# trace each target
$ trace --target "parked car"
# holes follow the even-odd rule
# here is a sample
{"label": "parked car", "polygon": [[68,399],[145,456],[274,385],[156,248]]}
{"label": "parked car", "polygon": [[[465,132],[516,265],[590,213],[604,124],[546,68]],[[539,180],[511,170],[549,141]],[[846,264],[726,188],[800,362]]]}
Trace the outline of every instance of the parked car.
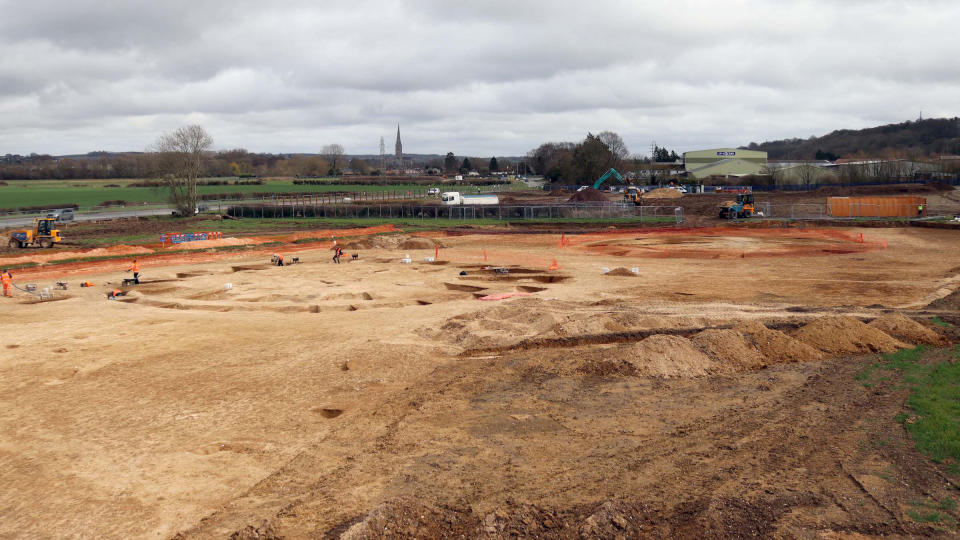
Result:
{"label": "parked car", "polygon": [[436,196],[440,194],[440,189],[436,187],[432,187],[427,190],[427,195],[430,196]]}

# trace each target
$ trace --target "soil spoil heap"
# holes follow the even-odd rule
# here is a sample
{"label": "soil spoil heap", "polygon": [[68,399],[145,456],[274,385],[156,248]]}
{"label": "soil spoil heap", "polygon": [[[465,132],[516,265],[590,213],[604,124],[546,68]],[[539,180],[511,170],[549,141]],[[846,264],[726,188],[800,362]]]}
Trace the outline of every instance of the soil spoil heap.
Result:
{"label": "soil spoil heap", "polygon": [[739,324],[734,329],[744,335],[760,352],[767,360],[767,364],[799,362],[821,360],[825,356],[821,352],[808,345],[797,340],[780,331],[770,329],[759,322],[753,321]]}
{"label": "soil spoil heap", "polygon": [[915,344],[925,344],[936,345],[945,344],[946,340],[933,330],[906,316],[900,313],[892,313],[878,317],[866,326],[877,329],[889,335],[907,342]]}
{"label": "soil spoil heap", "polygon": [[795,338],[832,356],[838,356],[846,354],[877,353],[887,353],[911,346],[888,335],[875,327],[871,327],[852,317],[844,316],[818,318],[793,333]]}
{"label": "soil spoil heap", "polygon": [[762,368],[768,364],[767,360],[754,344],[749,341],[743,334],[735,330],[721,329],[709,329],[695,335],[690,339],[695,345],[721,365],[728,366],[737,370],[749,370]]}
{"label": "soil spoil heap", "polygon": [[635,367],[637,375],[670,378],[678,377],[701,376],[725,370],[696,347],[690,340],[678,336],[655,334],[627,348],[627,361]]}
{"label": "soil spoil heap", "polygon": [[637,277],[637,275],[630,270],[626,268],[622,267],[617,267],[610,271],[604,274],[608,276],[631,277]]}
{"label": "soil spoil heap", "polygon": [[644,198],[661,199],[677,199],[682,197],[682,193],[675,189],[669,188],[660,188],[652,190],[644,195]]}
{"label": "soil spoil heap", "polygon": [[577,192],[569,198],[567,202],[606,202],[608,199],[603,193],[595,189],[589,187],[585,189]]}

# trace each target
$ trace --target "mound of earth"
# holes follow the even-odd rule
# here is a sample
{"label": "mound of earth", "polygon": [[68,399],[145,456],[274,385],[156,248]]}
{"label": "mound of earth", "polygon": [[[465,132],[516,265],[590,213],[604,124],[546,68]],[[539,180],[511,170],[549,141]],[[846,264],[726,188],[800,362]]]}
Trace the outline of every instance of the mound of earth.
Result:
{"label": "mound of earth", "polygon": [[945,297],[932,302],[926,307],[929,309],[937,309],[960,310],[960,288]]}
{"label": "mound of earth", "polygon": [[371,238],[364,238],[362,239],[356,240],[343,243],[338,245],[341,247],[348,250],[366,249],[370,249],[374,248],[374,244]]}
{"label": "mound of earth", "polygon": [[362,540],[379,538],[639,538],[648,530],[650,517],[644,505],[617,500],[608,500],[601,503],[589,503],[567,508],[554,508],[508,501],[484,513],[479,513],[472,507],[459,504],[445,504],[425,503],[408,497],[386,502],[371,510],[354,523],[349,522],[325,533],[323,537],[344,540]]}
{"label": "mound of earth", "polygon": [[391,537],[404,538],[477,537],[481,530],[480,519],[468,509],[431,506],[409,499],[401,499],[384,503],[372,509],[359,521],[350,526],[338,536],[335,531],[329,531],[325,538],[338,538],[342,540],[360,540]]}
{"label": "mound of earth", "polygon": [[630,270],[626,268],[622,267],[617,267],[604,275],[612,276],[635,277],[637,277],[637,274],[635,274]]}
{"label": "mound of earth", "polygon": [[617,311],[590,314],[585,317],[579,316],[562,321],[543,337],[556,336],[567,337],[626,331],[692,327],[701,327],[708,322],[699,318],[685,317],[664,317],[649,315],[637,310]]}
{"label": "mound of earth", "polygon": [[634,366],[638,375],[670,378],[690,376],[701,376],[723,371],[714,361],[702,352],[689,340],[678,336],[655,334],[635,344],[628,346],[624,352],[628,355],[625,359]]}
{"label": "mound of earth", "polygon": [[682,193],[675,189],[669,188],[658,188],[650,191],[643,195],[644,198],[667,199],[674,199],[682,197]]}
{"label": "mound of earth", "polygon": [[694,335],[691,339],[692,343],[722,366],[729,366],[737,370],[746,370],[759,369],[767,364],[766,359],[757,348],[741,333],[734,330],[722,329],[709,329]]}
{"label": "mound of earth", "polygon": [[758,350],[766,360],[767,365],[782,363],[800,362],[820,360],[824,357],[823,353],[812,347],[795,339],[780,331],[769,329],[760,322],[754,321],[739,324],[733,329],[744,335]]}
{"label": "mound of earth", "polygon": [[391,250],[402,249],[434,249],[434,246],[445,247],[438,242],[427,238],[416,237],[412,237],[405,235],[377,235],[358,239],[339,244],[344,249],[387,249]]}
{"label": "mound of earth", "polygon": [[456,316],[449,319],[437,329],[423,328],[417,332],[421,336],[457,344],[467,349],[499,347],[515,344],[523,339],[554,331],[558,321],[554,315],[543,308],[542,302],[536,299],[518,299],[490,308]]}
{"label": "mound of earth", "polygon": [[941,336],[931,329],[908,317],[900,313],[894,313],[890,314],[885,314],[869,323],[868,326],[879,330],[889,335],[907,342],[917,344],[930,344],[935,345],[944,344],[945,340]]}
{"label": "mound of earth", "polygon": [[433,249],[438,244],[434,241],[426,238],[413,237],[399,243],[398,246],[401,249]]}
{"label": "mound of earth", "polygon": [[600,191],[589,187],[581,191],[577,191],[574,195],[569,198],[567,202],[604,202],[608,200],[606,196]]}
{"label": "mound of earth", "polygon": [[841,316],[819,318],[797,330],[793,335],[796,339],[832,355],[893,352],[910,346],[873,327],[871,327],[852,317]]}

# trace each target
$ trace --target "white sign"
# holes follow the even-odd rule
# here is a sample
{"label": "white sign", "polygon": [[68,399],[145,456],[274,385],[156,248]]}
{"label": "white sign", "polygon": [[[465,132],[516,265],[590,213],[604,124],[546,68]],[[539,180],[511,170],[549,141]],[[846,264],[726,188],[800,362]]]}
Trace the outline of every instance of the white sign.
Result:
{"label": "white sign", "polygon": [[716,152],[717,156],[735,156],[737,152],[733,151],[720,151]]}

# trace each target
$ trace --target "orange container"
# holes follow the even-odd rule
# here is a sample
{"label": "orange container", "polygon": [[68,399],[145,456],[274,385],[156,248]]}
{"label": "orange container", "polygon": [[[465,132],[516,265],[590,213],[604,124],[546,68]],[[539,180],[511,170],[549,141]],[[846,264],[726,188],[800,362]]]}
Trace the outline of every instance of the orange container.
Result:
{"label": "orange container", "polygon": [[[834,217],[916,217],[921,214],[926,215],[926,198],[911,196],[870,196],[866,197],[828,197],[826,203],[827,213]],[[919,211],[922,205],[923,211]]]}

